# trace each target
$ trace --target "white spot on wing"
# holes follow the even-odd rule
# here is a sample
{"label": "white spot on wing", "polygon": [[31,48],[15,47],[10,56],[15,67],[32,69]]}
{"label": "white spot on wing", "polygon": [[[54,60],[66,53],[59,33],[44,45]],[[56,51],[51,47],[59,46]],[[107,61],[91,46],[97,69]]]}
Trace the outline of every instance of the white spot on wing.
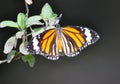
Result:
{"label": "white spot on wing", "polygon": [[35,36],[33,39],[33,48],[35,51],[39,51],[39,45],[38,47],[39,42]]}
{"label": "white spot on wing", "polygon": [[87,43],[90,43],[92,39],[90,31],[88,28],[85,28],[85,33],[84,34],[86,35],[86,39]]}

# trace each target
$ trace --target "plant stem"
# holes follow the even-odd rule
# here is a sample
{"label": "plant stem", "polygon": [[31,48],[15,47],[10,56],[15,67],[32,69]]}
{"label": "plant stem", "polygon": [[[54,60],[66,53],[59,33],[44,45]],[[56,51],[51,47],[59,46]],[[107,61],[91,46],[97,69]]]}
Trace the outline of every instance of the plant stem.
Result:
{"label": "plant stem", "polygon": [[29,8],[26,2],[25,1],[26,12],[26,16],[28,19],[29,13]]}
{"label": "plant stem", "polygon": [[[25,1],[26,13],[26,21],[28,19],[29,15],[29,8],[27,3]],[[30,25],[30,30],[33,31],[32,27]]]}

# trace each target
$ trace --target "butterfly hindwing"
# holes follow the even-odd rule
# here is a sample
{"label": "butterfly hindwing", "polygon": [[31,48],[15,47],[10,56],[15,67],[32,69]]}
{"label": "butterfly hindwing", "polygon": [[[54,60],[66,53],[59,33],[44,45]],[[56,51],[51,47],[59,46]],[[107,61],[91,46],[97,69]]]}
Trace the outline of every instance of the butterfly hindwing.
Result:
{"label": "butterfly hindwing", "polygon": [[41,50],[40,52],[40,48],[39,45],[40,35],[38,35],[34,37],[29,41],[27,48],[27,51],[32,54],[40,54]]}

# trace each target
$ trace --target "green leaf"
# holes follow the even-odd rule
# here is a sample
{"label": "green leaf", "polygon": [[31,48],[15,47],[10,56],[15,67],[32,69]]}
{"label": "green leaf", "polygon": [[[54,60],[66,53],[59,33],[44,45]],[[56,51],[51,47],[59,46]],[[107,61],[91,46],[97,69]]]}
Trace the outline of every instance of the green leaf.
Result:
{"label": "green leaf", "polygon": [[22,56],[22,60],[23,62],[27,62],[27,59],[28,61],[27,55],[23,55],[25,56]]}
{"label": "green leaf", "polygon": [[9,20],[4,20],[6,21],[2,21],[0,24],[0,28],[1,28],[7,27],[18,28],[18,24],[16,22]]}
{"label": "green leaf", "polygon": [[7,62],[7,59],[3,60],[0,60],[0,64]]}
{"label": "green leaf", "polygon": [[23,13],[19,13],[17,17],[17,22],[21,30],[23,30],[25,27],[25,14]]}
{"label": "green leaf", "polygon": [[7,59],[7,63],[10,63],[15,56],[16,52],[16,50],[12,50],[9,54],[8,52]]}
{"label": "green leaf", "polygon": [[42,28],[34,28],[32,33],[32,37],[33,37],[43,32],[44,31],[44,27],[40,27]]}
{"label": "green leaf", "polygon": [[51,19],[49,19],[49,23],[47,23],[51,26],[55,26],[54,25],[58,24],[60,19],[57,17],[57,14],[53,14],[51,17]]}
{"label": "green leaf", "polygon": [[6,42],[4,46],[4,51],[2,51],[6,54],[10,53],[12,51],[13,47],[16,47],[17,41],[16,37],[14,36],[13,36],[9,38]]}
{"label": "green leaf", "polygon": [[39,15],[35,15],[30,17],[29,17],[27,21],[27,27],[29,27],[33,25],[43,25],[43,23],[39,21],[43,18]]}
{"label": "green leaf", "polygon": [[32,67],[34,66],[35,62],[35,57],[33,55],[29,54],[30,55],[26,55],[22,56],[22,60],[25,62],[28,62],[29,66]]}
{"label": "green leaf", "polygon": [[45,19],[45,21],[50,19],[51,17],[51,15],[52,17],[54,13],[51,7],[47,2],[43,7],[41,11],[41,14],[40,14],[43,19],[44,21]]}
{"label": "green leaf", "polygon": [[17,39],[21,39],[24,34],[25,34],[25,30],[21,30],[23,31],[18,31],[15,36],[16,36]]}
{"label": "green leaf", "polygon": [[12,50],[12,51],[8,53],[7,58],[3,60],[0,60],[0,64],[5,63],[5,62],[10,63],[15,56],[15,55],[17,51],[16,50]]}
{"label": "green leaf", "polygon": [[22,54],[27,55],[30,53],[26,51],[28,50],[26,49],[28,44],[28,42],[22,42],[20,45],[19,50]]}
{"label": "green leaf", "polygon": [[57,13],[56,15],[55,13],[51,15],[50,18],[51,19],[56,19],[57,17]]}

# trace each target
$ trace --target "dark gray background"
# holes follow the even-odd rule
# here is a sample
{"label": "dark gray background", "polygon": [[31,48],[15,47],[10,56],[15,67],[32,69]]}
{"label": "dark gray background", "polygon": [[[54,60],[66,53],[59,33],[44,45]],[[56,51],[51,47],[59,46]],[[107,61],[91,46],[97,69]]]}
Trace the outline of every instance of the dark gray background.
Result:
{"label": "dark gray background", "polygon": [[[93,45],[88,47],[82,51],[82,53],[75,57],[74,58],[62,57],[57,61],[50,61],[46,59],[42,56],[36,56],[36,63],[34,67],[35,68],[31,68],[26,64],[28,63],[24,63],[20,60],[13,61],[9,64],[5,63],[0,65],[0,84],[120,84],[120,36],[120,0],[34,0],[34,4],[30,7],[30,15],[32,15],[39,14],[42,6],[47,2],[52,6],[54,11],[59,14],[62,12],[63,16],[60,23],[62,26],[69,25],[76,25],[85,26],[93,29],[97,31],[101,37],[101,38],[98,42]],[[7,19],[10,19],[16,21],[16,17],[19,12],[25,12],[24,1],[25,0],[0,0],[0,21]],[[11,30],[10,28],[5,28],[7,29],[0,29],[0,54],[1,59],[4,58],[4,54],[2,52],[3,46],[6,40],[12,35],[14,35],[17,30],[15,29]]]}

